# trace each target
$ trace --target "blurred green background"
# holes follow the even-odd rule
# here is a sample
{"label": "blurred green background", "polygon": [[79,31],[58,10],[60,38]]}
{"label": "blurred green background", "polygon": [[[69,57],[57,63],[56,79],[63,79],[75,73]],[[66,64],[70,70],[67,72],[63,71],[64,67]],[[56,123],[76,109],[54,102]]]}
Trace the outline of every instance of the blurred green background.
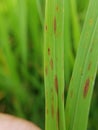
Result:
{"label": "blurred green background", "polygon": [[[43,61],[44,57],[43,53],[44,47],[44,24],[45,0],[0,0],[0,112],[7,113],[20,117],[24,118],[31,121],[35,123],[39,126],[44,130],[45,120],[45,105],[44,82],[44,72]],[[80,36],[88,5],[89,0],[69,0],[69,5],[65,5],[65,9],[67,13],[65,16],[65,39],[70,42],[65,42],[65,102],[66,100],[66,95],[70,79],[74,64],[74,62],[78,46]],[[98,130],[98,78],[96,78],[96,82],[93,96],[88,126],[88,130]]]}

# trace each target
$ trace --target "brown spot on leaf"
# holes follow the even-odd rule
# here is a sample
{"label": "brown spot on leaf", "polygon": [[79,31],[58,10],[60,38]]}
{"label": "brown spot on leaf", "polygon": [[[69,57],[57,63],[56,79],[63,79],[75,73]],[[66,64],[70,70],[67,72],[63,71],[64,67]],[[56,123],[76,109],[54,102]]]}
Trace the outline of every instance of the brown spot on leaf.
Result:
{"label": "brown spot on leaf", "polygon": [[90,81],[89,77],[86,81],[83,92],[83,97],[85,98],[87,95],[89,88]]}
{"label": "brown spot on leaf", "polygon": [[54,33],[56,33],[56,17],[54,17]]}
{"label": "brown spot on leaf", "polygon": [[51,69],[53,69],[53,60],[51,58],[50,63]]}
{"label": "brown spot on leaf", "polygon": [[58,80],[56,75],[54,80],[55,84],[55,89],[58,95]]}
{"label": "brown spot on leaf", "polygon": [[48,55],[50,55],[50,48],[48,48]]}

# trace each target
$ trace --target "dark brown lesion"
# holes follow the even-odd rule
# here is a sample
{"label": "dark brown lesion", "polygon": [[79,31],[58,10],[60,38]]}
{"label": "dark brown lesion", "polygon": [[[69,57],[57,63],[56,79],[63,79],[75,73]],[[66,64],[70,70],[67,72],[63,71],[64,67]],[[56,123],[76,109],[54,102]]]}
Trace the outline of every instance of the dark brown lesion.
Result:
{"label": "dark brown lesion", "polygon": [[48,48],[48,55],[50,55],[50,48]]}
{"label": "dark brown lesion", "polygon": [[89,88],[90,83],[90,79],[88,78],[86,81],[83,92],[83,97],[85,98],[87,95]]}

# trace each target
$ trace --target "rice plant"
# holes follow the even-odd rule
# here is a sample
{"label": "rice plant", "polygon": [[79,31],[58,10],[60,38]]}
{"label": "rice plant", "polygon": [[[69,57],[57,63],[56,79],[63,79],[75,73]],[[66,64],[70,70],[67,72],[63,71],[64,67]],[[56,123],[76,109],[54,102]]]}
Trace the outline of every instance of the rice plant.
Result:
{"label": "rice plant", "polygon": [[[93,88],[96,74],[97,72],[98,55],[97,36],[98,32],[97,31],[97,17],[98,15],[96,10],[97,8],[97,0],[93,1],[91,0],[89,6],[84,25],[80,40],[79,46],[72,75],[68,91],[67,99],[65,109],[65,118],[62,122],[65,120],[66,128],[62,128],[62,129],[73,130],[86,130],[87,128],[88,117]],[[53,72],[54,70],[62,77],[64,70],[62,72],[62,67],[60,68],[63,59],[61,54],[60,47],[59,45],[58,53],[57,55],[56,51],[56,46],[58,46],[58,41],[62,48],[63,48],[62,42],[59,41],[59,35],[57,35],[56,39],[54,36],[53,38],[54,33],[52,27],[53,29],[53,21],[55,14],[54,15],[56,3],[54,0],[54,5],[48,3],[51,2],[47,0],[46,3],[46,19],[45,24],[46,28],[45,37],[45,54],[44,52],[45,60],[45,77],[46,97],[46,130],[52,129],[54,125],[52,127],[52,123],[55,124],[55,120],[52,119],[54,118],[48,115],[51,114],[51,108],[53,108],[52,103],[53,102],[51,89],[55,86],[53,81],[55,72]],[[77,31],[78,27],[75,19],[75,15],[77,19],[77,17],[74,13],[73,9],[75,9],[75,7],[73,7],[71,13],[74,15],[72,16],[74,23],[74,35],[75,41],[73,40],[75,43],[74,47],[77,49],[76,44],[78,40],[75,40],[79,37],[76,38],[75,36],[79,35],[79,31]],[[65,24],[66,28],[64,28],[67,35],[65,39],[70,44],[69,29],[68,30],[69,25],[70,25],[68,20],[69,18],[68,13],[67,16],[67,18],[65,14]],[[65,69],[67,73],[66,76],[69,73],[68,68],[69,67],[66,62],[67,56],[68,58],[68,53],[66,48],[68,47],[67,43],[65,41],[65,52],[66,56],[65,63]],[[51,67],[51,58],[49,58],[53,56],[57,57],[56,58],[56,60],[53,60],[52,65],[54,65],[53,68],[52,73],[50,69]],[[63,11],[66,13],[68,10],[68,6],[70,5],[70,2],[66,0],[64,5],[65,5],[67,11]],[[58,125],[58,130],[61,129],[60,124],[61,126],[60,117],[61,116],[60,112],[60,108],[58,108],[59,110],[59,121],[60,125]],[[62,91],[62,83],[61,83],[59,84],[58,85],[58,91]],[[76,6],[75,5],[76,3],[75,1],[71,1],[71,6]],[[59,19],[61,21],[62,20],[59,14],[59,18],[57,22],[56,20],[56,24],[59,25]],[[56,67],[56,70],[55,67],[57,64],[57,62],[59,66],[60,71]],[[58,56],[59,54],[61,60],[59,63],[58,62]],[[56,85],[60,82],[56,78]],[[50,54],[51,50],[55,52]],[[63,79],[61,78],[61,82],[63,82]],[[53,95],[56,97],[55,92]],[[58,107],[60,102],[58,101]],[[49,10],[50,8],[51,6],[51,11]],[[63,35],[63,40],[64,38],[64,33]],[[94,10],[92,12],[91,8],[92,9]],[[50,11],[51,12],[53,13],[51,15]],[[61,26],[60,28],[62,28],[62,23]],[[64,66],[64,62],[63,65],[61,66]],[[85,113],[85,115],[82,114]],[[58,39],[57,41],[55,40]],[[63,43],[64,45],[64,40]],[[64,103],[63,101],[62,104]],[[49,109],[50,111],[47,110]]]}
{"label": "rice plant", "polygon": [[97,39],[98,31],[98,12],[97,10],[98,4],[97,0],[0,0],[0,112],[12,114],[31,121],[38,125],[42,130],[98,130],[98,93],[97,95],[98,87],[98,78],[97,71],[98,63],[98,43],[97,45],[98,37]]}

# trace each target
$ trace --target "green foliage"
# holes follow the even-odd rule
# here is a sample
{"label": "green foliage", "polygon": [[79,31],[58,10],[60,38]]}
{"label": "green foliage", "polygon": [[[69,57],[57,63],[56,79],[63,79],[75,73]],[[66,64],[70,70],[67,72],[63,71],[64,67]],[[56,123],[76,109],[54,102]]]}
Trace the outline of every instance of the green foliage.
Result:
{"label": "green foliage", "polygon": [[[95,78],[97,70],[98,49],[97,41],[98,27],[98,14],[96,10],[98,5],[97,6],[98,2],[96,0],[94,1],[91,0],[87,14],[85,21],[83,30],[81,36],[80,43],[74,67],[73,73],[70,84],[68,92],[68,94],[66,106],[66,112],[67,129],[72,130],[79,130],[77,129],[86,130],[87,128],[88,117],[90,105],[92,94]],[[85,113],[84,115],[82,114]]]}
{"label": "green foliage", "polygon": [[[2,0],[1,2],[0,0],[0,100],[0,111],[3,112],[7,112],[27,119],[32,121],[36,123],[42,128],[44,129],[44,95],[43,74],[43,62],[42,64],[43,59],[43,55],[42,51],[43,43],[42,26],[39,15],[38,8],[39,8],[36,2],[37,1],[25,0],[14,0],[16,1],[10,0],[5,0],[7,1]],[[39,4],[40,8],[44,7],[41,1]]]}
{"label": "green foliage", "polygon": [[[98,76],[96,76],[97,71],[98,51],[97,39],[98,29],[98,19],[97,21],[98,13],[97,8],[98,4],[97,0],[90,0],[90,5],[88,0],[0,0],[0,112],[5,112],[30,120],[39,125],[42,129],[51,130],[98,130],[98,104],[97,106],[98,99],[97,89],[98,83]],[[95,83],[95,76],[97,81]],[[89,7],[88,12],[87,7]]]}
{"label": "green foliage", "polygon": [[55,1],[51,0],[52,1],[48,0],[46,2],[45,22],[45,45],[44,50],[45,48],[44,58],[45,56],[44,61],[45,61],[44,65],[45,71],[44,69],[45,75],[45,88],[46,110],[46,114],[45,112],[46,118],[46,130],[54,129],[55,130],[65,130],[65,126],[64,111],[64,59],[63,61],[64,55],[64,1],[58,0]]}

